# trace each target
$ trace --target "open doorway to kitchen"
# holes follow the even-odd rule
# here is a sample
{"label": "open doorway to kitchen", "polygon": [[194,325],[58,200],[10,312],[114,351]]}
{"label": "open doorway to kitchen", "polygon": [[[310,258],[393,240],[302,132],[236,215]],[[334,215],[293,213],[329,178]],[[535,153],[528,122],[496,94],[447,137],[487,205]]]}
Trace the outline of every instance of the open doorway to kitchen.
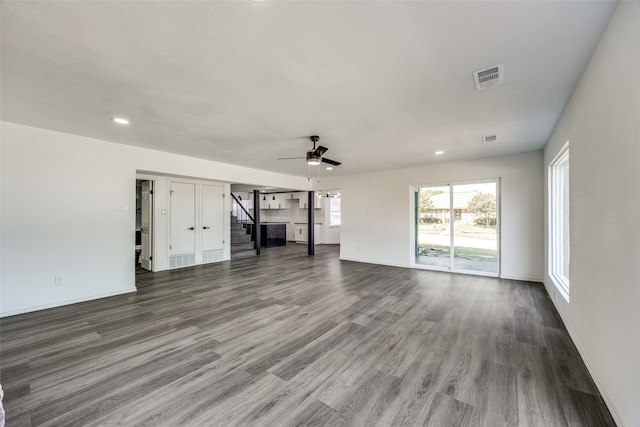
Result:
{"label": "open doorway to kitchen", "polygon": [[500,239],[499,218],[499,179],[450,184],[421,186],[415,189],[415,264],[428,268],[455,272],[499,276],[499,243]]}

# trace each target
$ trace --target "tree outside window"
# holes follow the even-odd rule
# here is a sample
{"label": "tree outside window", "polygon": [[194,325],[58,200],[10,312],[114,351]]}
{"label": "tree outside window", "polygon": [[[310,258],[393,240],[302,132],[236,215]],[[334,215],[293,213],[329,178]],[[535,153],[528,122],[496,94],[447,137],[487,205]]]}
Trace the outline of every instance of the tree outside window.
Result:
{"label": "tree outside window", "polygon": [[478,225],[482,225],[488,228],[496,225],[496,196],[488,193],[477,193],[472,197],[467,206],[469,210],[473,213],[476,218],[476,222]]}

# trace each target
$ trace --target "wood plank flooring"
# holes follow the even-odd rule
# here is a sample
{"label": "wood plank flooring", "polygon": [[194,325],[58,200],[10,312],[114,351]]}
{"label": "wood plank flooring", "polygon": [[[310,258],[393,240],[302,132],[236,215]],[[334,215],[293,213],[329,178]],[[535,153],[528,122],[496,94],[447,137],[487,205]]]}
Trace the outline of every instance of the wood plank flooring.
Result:
{"label": "wood plank flooring", "polygon": [[339,261],[337,246],[317,246],[315,257],[306,256],[306,246],[290,245],[263,251],[263,256],[158,273],[140,273],[137,277],[138,293],[130,294],[1,319],[0,364],[8,426],[375,426],[615,426],[614,422],[541,284]]}

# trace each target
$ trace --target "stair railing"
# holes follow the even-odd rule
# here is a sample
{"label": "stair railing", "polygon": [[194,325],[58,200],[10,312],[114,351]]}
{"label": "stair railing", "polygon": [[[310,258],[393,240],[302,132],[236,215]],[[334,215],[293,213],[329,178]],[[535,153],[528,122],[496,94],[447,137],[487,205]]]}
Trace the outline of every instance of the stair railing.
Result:
{"label": "stair railing", "polygon": [[245,207],[237,197],[232,193],[231,194],[233,200],[232,205],[232,215],[236,217],[239,222],[244,223],[253,223],[255,222],[253,218],[249,213]]}
{"label": "stair railing", "polygon": [[[232,199],[232,208],[231,215],[236,218],[236,221],[246,230],[246,234],[250,235],[254,248],[256,251],[256,255],[260,255],[260,249],[258,245],[259,243],[256,238],[257,235],[256,230],[256,223],[254,217],[250,214],[245,206],[242,202],[242,199],[231,193]],[[245,201],[246,203],[250,201]]]}

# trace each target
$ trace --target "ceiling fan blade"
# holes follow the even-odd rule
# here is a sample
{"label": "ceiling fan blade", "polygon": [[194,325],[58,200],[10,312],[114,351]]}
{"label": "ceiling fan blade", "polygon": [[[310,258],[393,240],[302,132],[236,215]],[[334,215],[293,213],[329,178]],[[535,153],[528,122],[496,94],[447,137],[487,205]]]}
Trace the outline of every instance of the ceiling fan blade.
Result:
{"label": "ceiling fan blade", "polygon": [[314,150],[313,154],[318,157],[322,157],[323,154],[329,149],[323,146],[319,146]]}
{"label": "ceiling fan blade", "polygon": [[341,162],[336,161],[329,159],[323,157],[321,160],[323,161],[321,162],[327,163],[332,165],[337,166],[341,165]]}
{"label": "ceiling fan blade", "polygon": [[277,160],[281,160],[296,159],[304,159],[307,157],[287,157],[285,158],[277,158]]}

